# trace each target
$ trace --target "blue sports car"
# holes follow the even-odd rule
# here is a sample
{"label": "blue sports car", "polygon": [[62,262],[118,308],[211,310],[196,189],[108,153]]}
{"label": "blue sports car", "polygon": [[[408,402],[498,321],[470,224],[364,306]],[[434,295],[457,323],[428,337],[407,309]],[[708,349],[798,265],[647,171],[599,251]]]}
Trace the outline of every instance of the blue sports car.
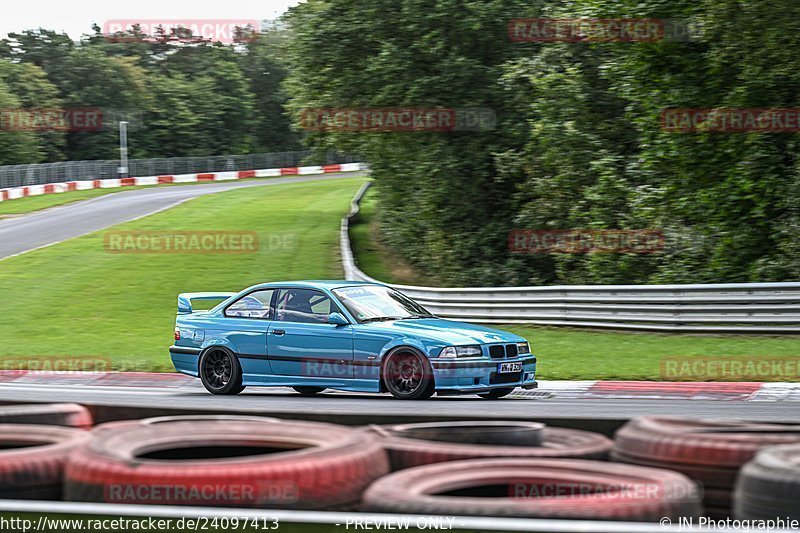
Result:
{"label": "blue sports car", "polygon": [[[179,295],[174,345],[168,350],[176,370],[201,379],[207,390],[214,394],[238,394],[247,386],[289,386],[304,395],[313,395],[328,388],[362,392],[388,392],[398,399],[425,399],[434,394],[472,394],[491,399],[507,396],[515,387],[536,388],[536,361],[525,338],[495,329],[438,318],[408,297],[390,287],[373,283],[342,281],[268,282],[248,288],[239,293],[187,293]],[[208,311],[193,311],[192,300],[225,300]]]}

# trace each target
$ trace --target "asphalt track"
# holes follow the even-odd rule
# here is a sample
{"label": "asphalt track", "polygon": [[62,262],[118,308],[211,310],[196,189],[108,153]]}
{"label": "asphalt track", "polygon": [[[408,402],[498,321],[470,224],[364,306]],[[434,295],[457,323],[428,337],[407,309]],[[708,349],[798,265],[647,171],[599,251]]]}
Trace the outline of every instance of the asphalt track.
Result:
{"label": "asphalt track", "polygon": [[117,192],[91,199],[35,212],[27,215],[0,220],[0,260],[12,256],[96,231],[158,212],[202,195],[248,187],[256,187],[365,176],[366,172],[349,172],[281,178],[267,178],[242,182],[237,180],[181,186],[165,186]]}
{"label": "asphalt track", "polygon": [[177,389],[144,386],[136,387],[85,387],[80,385],[48,384],[0,384],[0,402],[74,402],[88,404],[161,409],[214,411],[222,413],[284,414],[309,413],[329,417],[331,422],[354,413],[379,417],[434,417],[514,419],[557,418],[590,419],[594,418],[625,419],[641,414],[705,417],[717,419],[736,419],[756,421],[800,422],[800,403],[783,401],[769,402],[707,400],[560,398],[557,391],[548,398],[546,382],[536,394],[493,400],[484,400],[474,396],[436,397],[423,401],[399,401],[388,395],[347,393],[330,391],[315,397],[303,397],[285,388],[250,388],[241,395],[230,397],[213,396],[205,391],[198,381]]}

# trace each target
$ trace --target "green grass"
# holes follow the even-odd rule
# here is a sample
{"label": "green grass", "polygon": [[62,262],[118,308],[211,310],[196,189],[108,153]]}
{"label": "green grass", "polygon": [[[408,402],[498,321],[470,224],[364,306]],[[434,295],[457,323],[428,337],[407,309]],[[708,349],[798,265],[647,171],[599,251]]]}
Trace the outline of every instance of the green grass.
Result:
{"label": "green grass", "polygon": [[[283,279],[338,278],[342,276],[337,254],[339,221],[364,178],[347,179],[252,188],[207,195],[155,215],[118,226],[112,230],[257,230],[262,246],[256,254],[146,254],[108,253],[104,247],[104,231],[0,261],[0,286],[5,312],[0,324],[0,362],[42,358],[111,358],[115,369],[145,370],[172,370],[166,349],[172,342],[177,293],[195,291],[236,291],[256,283]],[[269,237],[278,238],[282,244],[270,244]]]}
{"label": "green grass", "polygon": [[[800,359],[800,338],[792,337],[687,335],[590,331],[574,329],[516,325],[499,325],[499,328],[515,332],[529,339],[540,362],[539,375],[541,379],[580,379],[663,380],[662,366],[671,358],[775,357],[790,356]],[[360,216],[351,229],[352,247],[360,269],[376,279],[390,283],[436,286],[440,285],[396,260],[397,254],[383,244],[377,224],[378,204],[375,192],[372,188],[363,198]],[[682,377],[680,381],[689,381],[691,377]],[[699,375],[695,380],[708,379]]]}
{"label": "green grass", "polygon": [[[68,204],[110,194],[140,189],[159,187],[206,185],[213,182],[189,182],[187,183],[179,183],[120,187],[114,188],[84,190],[33,196],[0,202],[0,219],[10,216],[21,215],[49,208]],[[266,177],[264,178],[252,178],[240,179],[235,181],[254,181],[274,178]]]}

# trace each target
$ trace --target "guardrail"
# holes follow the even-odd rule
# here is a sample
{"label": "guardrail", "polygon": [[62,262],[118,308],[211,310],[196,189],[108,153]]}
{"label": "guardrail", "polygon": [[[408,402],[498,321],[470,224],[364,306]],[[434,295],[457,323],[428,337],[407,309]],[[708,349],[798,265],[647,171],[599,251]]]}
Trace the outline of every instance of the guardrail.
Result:
{"label": "guardrail", "polygon": [[[785,283],[756,283],[669,285],[586,285],[511,287],[443,288],[401,285],[391,285],[414,299],[437,315],[446,318],[486,323],[524,323],[540,325],[679,332],[755,333],[788,334],[800,333],[800,282]],[[366,183],[353,198],[350,211],[341,222],[341,255],[346,279],[379,282],[359,269],[350,247],[349,224],[358,216],[360,200],[372,184]]]}

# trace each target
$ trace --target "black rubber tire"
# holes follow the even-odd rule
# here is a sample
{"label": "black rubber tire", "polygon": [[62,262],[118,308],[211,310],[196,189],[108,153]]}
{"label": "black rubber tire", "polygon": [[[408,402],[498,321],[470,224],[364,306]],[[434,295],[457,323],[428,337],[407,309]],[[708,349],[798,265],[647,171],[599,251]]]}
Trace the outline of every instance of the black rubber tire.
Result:
{"label": "black rubber tire", "polygon": [[201,381],[206,389],[214,395],[235,395],[240,393],[246,388],[242,384],[242,371],[238,358],[228,349],[221,347],[210,347],[202,353],[198,366],[198,370]]}
{"label": "black rubber tire", "polygon": [[303,386],[293,386],[292,388],[301,395],[306,396],[313,396],[327,389],[323,387]]}
{"label": "black rubber tire", "polygon": [[478,394],[478,396],[484,399],[498,399],[506,396],[512,393],[515,389],[515,387],[505,388],[495,389],[489,392],[483,393]]}
{"label": "black rubber tire", "polygon": [[[541,433],[542,446],[492,445],[458,442],[444,442],[440,440],[426,440],[407,436],[416,434],[413,430],[416,424],[393,426],[372,426],[373,431],[383,436],[382,443],[388,454],[394,470],[429,464],[470,459],[509,458],[521,459],[538,458],[605,459],[613,445],[612,441],[603,435],[586,431],[570,429],[545,427]],[[449,422],[440,422],[442,436],[446,434]],[[509,425],[515,422],[504,422]],[[405,430],[412,427],[412,431]]]}
{"label": "black rubber tire", "polygon": [[734,495],[734,517],[740,519],[800,519],[800,506],[798,506],[798,494],[800,494],[800,444],[767,448],[759,452],[740,472]]}
{"label": "black rubber tire", "polygon": [[25,499],[62,500],[63,475],[67,458],[72,451],[88,442],[91,433],[80,429],[57,426],[18,424],[0,424],[0,468],[0,499]]}
{"label": "black rubber tire", "polygon": [[[422,400],[430,398],[435,392],[435,384],[432,367],[427,357],[417,350],[410,347],[401,347],[384,356],[381,373],[381,378],[384,388],[397,399],[404,400]],[[403,390],[395,381],[405,379],[407,369],[413,367],[407,379],[416,381],[418,379],[419,383],[409,391]],[[399,368],[399,364],[405,364]]]}
{"label": "black rubber tire", "polygon": [[71,501],[104,502],[112,503],[332,510],[351,507],[359,502],[366,487],[389,470],[387,457],[374,434],[364,429],[312,422],[210,419],[166,422],[147,425],[137,421],[112,423],[97,427],[88,445],[78,449],[70,457],[65,476],[65,497]]}
{"label": "black rubber tire", "polygon": [[728,509],[717,496],[723,492],[731,493],[737,476],[742,466],[752,459],[758,451],[769,446],[792,443],[800,443],[800,426],[732,421],[722,421],[674,417],[642,416],[632,420],[616,432],[612,458],[617,461],[633,464],[671,469],[685,474],[709,489],[705,505],[716,513],[724,512]]}
{"label": "black rubber tire", "polygon": [[0,424],[32,424],[62,426],[88,429],[92,427],[93,420],[89,410],[79,404],[69,403],[60,403],[56,404],[33,404],[0,406]]}
{"label": "black rubber tire", "polygon": [[534,447],[543,445],[545,425],[541,423],[524,421],[455,421],[403,424],[388,426],[370,426],[378,433],[388,437],[395,436],[399,438],[448,443],[499,446],[517,446]]}
{"label": "black rubber tire", "polygon": [[379,479],[365,492],[363,509],[370,512],[424,515],[510,517],[636,521],[658,521],[664,518],[699,517],[701,508],[695,484],[683,475],[665,470],[595,461],[552,459],[479,459],[428,465],[400,471]]}

